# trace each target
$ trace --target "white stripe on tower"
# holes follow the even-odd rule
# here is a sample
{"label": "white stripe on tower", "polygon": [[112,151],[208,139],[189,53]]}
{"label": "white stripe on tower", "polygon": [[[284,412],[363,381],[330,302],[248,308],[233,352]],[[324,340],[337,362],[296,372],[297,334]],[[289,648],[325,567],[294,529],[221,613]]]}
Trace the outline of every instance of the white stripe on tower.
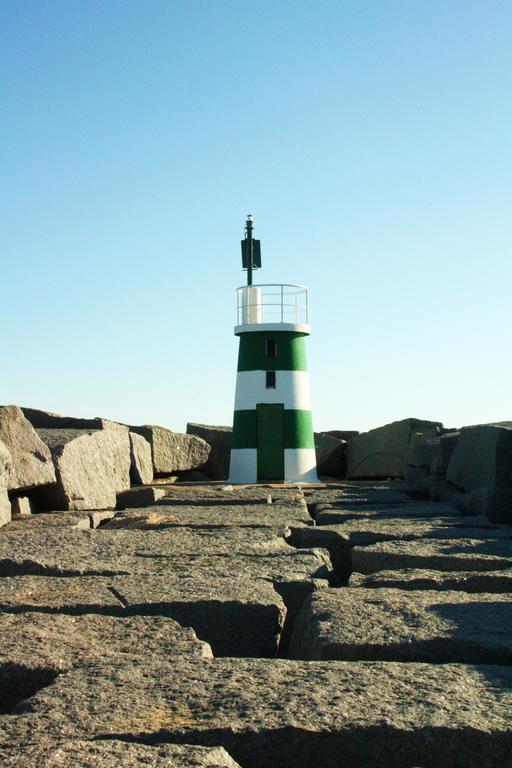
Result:
{"label": "white stripe on tower", "polygon": [[254,410],[258,404],[283,403],[285,410],[311,410],[311,402],[309,376],[308,371],[276,370],[276,388],[266,388],[266,372],[261,370],[238,372],[237,376],[235,402],[235,410]]}
{"label": "white stripe on tower", "polygon": [[246,483],[250,484],[257,483],[257,449],[245,448],[240,449],[231,449],[230,457],[229,482]]}
{"label": "white stripe on tower", "polygon": [[300,449],[285,449],[284,453],[285,471],[285,481],[292,482],[298,482],[317,483],[318,479],[316,465],[316,453],[314,448],[304,448]]}

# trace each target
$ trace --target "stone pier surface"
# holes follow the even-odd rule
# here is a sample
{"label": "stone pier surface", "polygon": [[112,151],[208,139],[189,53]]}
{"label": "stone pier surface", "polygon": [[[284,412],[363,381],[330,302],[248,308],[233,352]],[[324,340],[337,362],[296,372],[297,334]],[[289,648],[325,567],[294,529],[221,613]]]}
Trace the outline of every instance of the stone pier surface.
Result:
{"label": "stone pier surface", "polygon": [[[8,768],[202,768],[440,768],[512,768],[512,526],[491,524],[486,518],[465,516],[449,504],[415,499],[404,482],[362,480],[305,487],[162,484],[163,493],[144,485],[115,509],[62,511],[16,515],[0,529],[0,766]],[[148,427],[152,451],[158,455],[168,437]],[[184,436],[187,450],[198,438]]]}
{"label": "stone pier surface", "polygon": [[129,666],[112,661],[86,664],[62,674],[1,720],[3,740],[31,743],[52,738],[69,741],[75,739],[136,741],[150,744],[173,743],[221,746],[242,766],[301,768],[334,768],[346,763],[363,768],[404,765],[493,767],[510,765],[512,690],[512,671],[508,667],[387,663],[299,662],[284,660],[239,659],[191,660],[174,658],[157,663],[131,662]]}
{"label": "stone pier surface", "polygon": [[462,591],[438,591],[404,592],[398,589],[337,589],[315,593],[307,599],[297,619],[289,650],[291,657],[302,659],[375,660],[442,663],[451,662],[482,664],[512,664],[512,594],[468,594]]}

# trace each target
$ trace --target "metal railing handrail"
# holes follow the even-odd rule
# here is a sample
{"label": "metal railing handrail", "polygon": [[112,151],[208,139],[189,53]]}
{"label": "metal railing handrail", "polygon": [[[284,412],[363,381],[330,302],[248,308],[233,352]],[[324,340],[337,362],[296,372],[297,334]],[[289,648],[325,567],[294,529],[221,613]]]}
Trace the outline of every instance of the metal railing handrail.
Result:
{"label": "metal railing handrail", "polygon": [[[306,292],[308,291],[308,287],[304,285],[300,284],[292,284],[274,283],[269,284],[254,284],[248,287],[256,288],[273,287],[283,287],[298,288],[302,290],[300,292],[304,291]],[[238,291],[249,286],[244,285],[237,288],[237,292]]]}
{"label": "metal railing handrail", "polygon": [[[237,290],[237,317],[240,324],[241,318],[240,313],[242,313],[242,324],[244,315],[250,310],[255,310],[254,318],[261,318],[252,320],[251,324],[273,321],[283,323],[292,322],[296,324],[302,322],[308,323],[309,310],[308,303],[308,287],[298,284],[285,284],[271,283],[248,286],[240,286]],[[276,319],[280,313],[280,320]]]}

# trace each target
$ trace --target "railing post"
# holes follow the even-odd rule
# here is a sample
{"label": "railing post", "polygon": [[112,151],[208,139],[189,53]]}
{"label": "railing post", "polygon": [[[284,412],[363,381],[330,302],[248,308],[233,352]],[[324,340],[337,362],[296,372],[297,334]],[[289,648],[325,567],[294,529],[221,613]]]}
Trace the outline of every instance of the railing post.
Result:
{"label": "railing post", "polygon": [[281,283],[281,323],[285,322],[284,321],[284,287]]}

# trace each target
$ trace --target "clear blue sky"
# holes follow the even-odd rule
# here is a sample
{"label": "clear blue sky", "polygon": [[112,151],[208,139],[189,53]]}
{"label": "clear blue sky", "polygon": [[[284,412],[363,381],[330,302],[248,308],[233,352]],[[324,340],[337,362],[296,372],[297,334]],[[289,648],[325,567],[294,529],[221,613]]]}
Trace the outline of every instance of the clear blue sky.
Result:
{"label": "clear blue sky", "polygon": [[512,4],[493,0],[384,0],[235,2],[228,0],[4,0],[0,1],[1,195],[0,401],[86,416],[99,415],[132,423],[158,423],[183,431],[188,420],[229,425],[232,418],[237,346],[233,331],[236,287],[244,281],[238,250],[245,214],[252,211],[265,267],[257,276],[260,282],[296,282],[310,285],[312,335],[308,341],[315,428],[364,429],[409,416],[439,420],[450,426],[511,418],[512,380],[511,354]]}

